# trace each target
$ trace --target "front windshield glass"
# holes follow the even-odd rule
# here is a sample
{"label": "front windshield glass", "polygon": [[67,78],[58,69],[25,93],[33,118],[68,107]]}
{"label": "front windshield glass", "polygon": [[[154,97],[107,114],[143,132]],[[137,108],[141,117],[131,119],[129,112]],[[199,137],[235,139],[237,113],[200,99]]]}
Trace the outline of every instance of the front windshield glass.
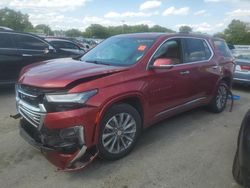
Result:
{"label": "front windshield glass", "polygon": [[127,37],[121,36],[123,37],[112,37],[104,41],[87,53],[81,58],[81,61],[90,62],[88,63],[104,64],[118,66],[127,66],[135,64],[145,53],[152,45],[156,39],[148,38],[131,37]]}

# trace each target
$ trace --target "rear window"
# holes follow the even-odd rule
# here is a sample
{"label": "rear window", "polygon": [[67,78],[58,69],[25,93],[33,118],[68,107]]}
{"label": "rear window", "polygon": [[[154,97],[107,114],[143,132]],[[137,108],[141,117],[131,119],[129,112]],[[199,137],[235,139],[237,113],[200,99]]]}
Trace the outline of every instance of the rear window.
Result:
{"label": "rear window", "polygon": [[184,62],[188,62],[203,61],[207,60],[211,57],[212,53],[208,45],[204,39],[189,38],[185,38],[187,39],[184,39],[183,49],[184,53]]}
{"label": "rear window", "polygon": [[222,56],[223,55],[225,57],[232,57],[232,54],[229,48],[228,49],[228,45],[222,40],[214,40],[214,44],[217,49],[218,49]]}
{"label": "rear window", "polygon": [[0,48],[13,48],[14,46],[12,42],[11,35],[12,34],[6,33],[0,33]]}
{"label": "rear window", "polygon": [[44,49],[48,48],[48,44],[47,44],[41,40],[40,40],[37,38],[27,35],[21,35],[19,34],[15,36],[15,41],[17,45],[17,48],[22,49],[39,50],[46,50]]}

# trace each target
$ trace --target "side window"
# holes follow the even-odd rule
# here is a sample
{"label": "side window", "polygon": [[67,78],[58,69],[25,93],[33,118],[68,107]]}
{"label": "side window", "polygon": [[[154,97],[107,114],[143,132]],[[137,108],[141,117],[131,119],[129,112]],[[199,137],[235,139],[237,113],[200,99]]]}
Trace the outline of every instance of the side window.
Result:
{"label": "side window", "polygon": [[179,39],[173,39],[164,43],[157,51],[154,56],[154,59],[160,58],[164,58],[173,59],[171,60],[175,63],[173,64],[180,64],[181,62],[181,43]]}
{"label": "side window", "polygon": [[53,41],[51,42],[55,47],[59,48],[70,49],[76,50],[74,49],[78,50],[80,48],[74,44],[69,42],[59,41]]}
{"label": "side window", "polygon": [[13,34],[5,33],[0,33],[0,48],[14,48],[14,44],[13,46],[11,35]]}
{"label": "side window", "polygon": [[55,47],[59,49],[59,48],[63,48],[62,44],[60,43],[62,42],[54,41],[49,42]]}
{"label": "side window", "polygon": [[47,47],[48,49],[48,44],[47,44],[44,42],[34,37],[27,35],[18,35],[17,34],[16,39],[17,48],[22,49],[38,50],[42,50],[41,51],[46,49]]}
{"label": "side window", "polygon": [[204,61],[209,59],[211,57],[212,53],[208,46],[208,45],[205,40],[201,39],[189,38],[185,38],[183,44],[184,63],[200,61]]}
{"label": "side window", "polygon": [[222,56],[223,55],[225,57],[230,57],[231,59],[232,55],[231,52],[228,47],[226,43],[222,40],[214,40],[214,44],[217,49],[218,49]]}
{"label": "side window", "polygon": [[77,50],[79,49],[79,47],[72,43],[68,42],[64,42],[64,48],[68,49],[72,49]]}

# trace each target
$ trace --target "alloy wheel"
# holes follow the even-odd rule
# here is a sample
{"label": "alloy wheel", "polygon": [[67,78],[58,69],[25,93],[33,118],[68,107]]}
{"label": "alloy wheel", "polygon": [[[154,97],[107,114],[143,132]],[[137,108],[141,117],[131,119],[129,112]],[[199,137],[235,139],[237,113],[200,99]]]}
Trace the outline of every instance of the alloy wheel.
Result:
{"label": "alloy wheel", "polygon": [[129,148],[129,147],[134,141],[136,134],[137,129],[136,122],[132,115],[128,113],[120,113],[113,116],[109,119],[104,127],[102,137],[102,144],[104,147],[109,153],[118,154],[125,150]]}
{"label": "alloy wheel", "polygon": [[218,93],[216,97],[216,104],[219,110],[220,109],[221,109],[225,107],[227,100],[227,95],[228,93],[226,87],[224,85],[220,85],[218,91]]}

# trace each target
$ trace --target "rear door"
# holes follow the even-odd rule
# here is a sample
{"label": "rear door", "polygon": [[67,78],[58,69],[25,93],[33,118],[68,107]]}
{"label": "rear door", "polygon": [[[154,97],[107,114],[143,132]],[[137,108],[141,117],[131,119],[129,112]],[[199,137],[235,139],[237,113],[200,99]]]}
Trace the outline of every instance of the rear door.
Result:
{"label": "rear door", "polygon": [[16,80],[18,77],[19,72],[21,68],[22,57],[18,54],[14,41],[12,40],[15,33],[4,32],[0,32],[0,82],[8,83],[16,81]]}
{"label": "rear door", "polygon": [[189,77],[190,83],[190,87],[192,88],[192,92],[193,100],[204,98],[204,99],[208,97],[214,89],[216,85],[219,78],[220,71],[217,63],[214,57],[212,56],[214,55],[211,47],[207,40],[200,38],[183,38],[183,58],[184,64],[188,65],[190,73]]}

